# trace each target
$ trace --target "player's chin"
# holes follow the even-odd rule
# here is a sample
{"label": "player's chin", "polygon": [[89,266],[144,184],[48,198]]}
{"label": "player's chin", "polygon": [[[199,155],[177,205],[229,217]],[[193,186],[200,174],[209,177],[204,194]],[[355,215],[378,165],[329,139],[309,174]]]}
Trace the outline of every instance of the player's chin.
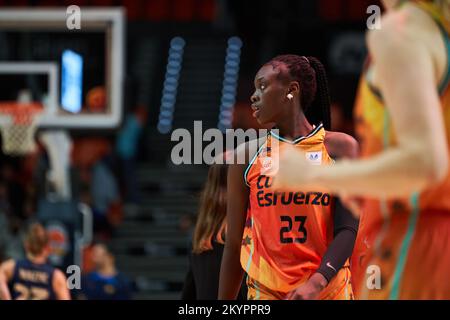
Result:
{"label": "player's chin", "polygon": [[271,123],[270,119],[269,119],[263,115],[260,114],[260,115],[256,117],[256,119],[259,125],[264,126],[265,126]]}

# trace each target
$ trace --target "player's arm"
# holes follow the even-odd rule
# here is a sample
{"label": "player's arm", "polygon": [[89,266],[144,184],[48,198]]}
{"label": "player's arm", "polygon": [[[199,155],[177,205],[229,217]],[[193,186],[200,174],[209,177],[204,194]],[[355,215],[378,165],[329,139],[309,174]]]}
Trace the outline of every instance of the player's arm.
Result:
{"label": "player's arm", "polygon": [[342,203],[338,197],[335,200],[334,225],[334,238],[328,247],[322,259],[322,261],[317,271],[320,274],[326,279],[326,283],[328,284],[344,265],[347,260],[352,254],[357,235],[359,221],[352,214]]}
{"label": "player's arm", "polygon": [[69,291],[67,285],[66,277],[62,271],[58,269],[55,269],[53,277],[53,288],[56,295],[56,299],[59,300],[69,300],[71,299]]}
{"label": "player's arm", "polygon": [[[343,204],[339,198],[336,198],[334,208],[334,238],[327,250],[322,258],[322,262],[317,271],[326,279],[327,283],[337,274],[352,253],[356,239],[359,224],[359,220],[353,216],[349,209]],[[335,159],[353,159],[358,157],[359,153],[359,146],[356,140],[349,135],[337,132],[333,132],[326,135],[330,137],[327,148]]]}
{"label": "player's arm", "polygon": [[[343,194],[378,197],[407,196],[441,180],[448,174],[448,152],[442,111],[436,87],[436,77],[432,55],[422,40],[424,31],[408,26],[413,23],[407,20],[401,22],[398,17],[384,21],[382,29],[371,34],[367,39],[374,62],[375,70],[374,74],[378,76],[380,88],[392,121],[392,129],[395,134],[397,143],[376,156],[360,161],[343,160],[330,167],[314,167],[306,164],[302,154],[294,154],[292,149],[283,158],[287,163],[280,168],[279,186],[286,186],[290,188],[296,185],[326,187],[338,194]],[[302,170],[292,170],[300,164]]]}
{"label": "player's arm", "polygon": [[[228,300],[237,298],[243,280],[244,272],[240,263],[240,254],[242,238],[245,222],[248,203],[249,190],[245,184],[243,176],[247,164],[231,164],[228,169],[227,192],[227,231],[220,272],[219,289],[218,298],[221,300]],[[245,148],[238,147],[236,154],[246,153]]]}
{"label": "player's arm", "polygon": [[12,279],[15,266],[15,261],[11,259],[4,262],[4,263],[0,265],[0,299],[3,300],[12,300],[11,295],[8,286],[8,282]]}

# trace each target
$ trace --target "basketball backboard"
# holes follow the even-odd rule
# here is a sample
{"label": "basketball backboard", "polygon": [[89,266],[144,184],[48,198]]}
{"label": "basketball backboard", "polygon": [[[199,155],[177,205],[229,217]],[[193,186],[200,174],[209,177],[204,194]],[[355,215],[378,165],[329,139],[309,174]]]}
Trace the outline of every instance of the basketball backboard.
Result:
{"label": "basketball backboard", "polygon": [[[104,129],[118,127],[122,116],[125,39],[124,26],[125,12],[120,8],[80,8],[80,29],[70,29],[67,22],[70,16],[65,7],[50,9],[0,9],[0,85],[3,93],[0,93],[0,105],[18,102],[32,103],[42,103],[43,111],[38,120],[38,127],[45,128],[86,129]],[[8,115],[0,113],[0,125],[12,121]]]}

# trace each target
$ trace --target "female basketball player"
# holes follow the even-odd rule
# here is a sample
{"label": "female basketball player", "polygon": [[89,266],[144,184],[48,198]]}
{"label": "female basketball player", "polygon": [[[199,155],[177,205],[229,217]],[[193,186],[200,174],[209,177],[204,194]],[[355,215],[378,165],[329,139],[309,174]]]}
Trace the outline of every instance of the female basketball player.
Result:
{"label": "female basketball player", "polygon": [[[344,134],[324,131],[330,126],[330,106],[326,76],[323,66],[316,58],[293,55],[282,55],[275,58],[261,68],[255,78],[255,91],[251,98],[254,115],[260,124],[276,123],[279,134],[272,130],[266,137],[238,146],[237,155],[246,154],[251,161],[245,165],[231,165],[229,170],[227,215],[228,223],[227,239],[221,269],[219,299],[235,299],[245,270],[247,274],[248,299],[352,299],[348,260],[353,248],[357,230],[357,222],[338,202],[334,203],[329,194],[320,190],[300,188],[294,192],[279,192],[273,188],[273,171],[269,162],[279,151],[291,145],[307,152],[310,160],[316,164],[331,164],[333,157],[354,157],[357,152],[357,145],[354,139]],[[258,143],[258,151],[254,154],[248,154],[252,148],[251,143]]]}
{"label": "female basketball player", "polygon": [[[358,131],[362,139],[362,155],[367,159],[356,161],[342,161],[331,167],[312,167],[303,161],[304,156],[293,152],[284,155],[276,181],[281,186],[298,187],[327,186],[333,193],[368,197],[362,204],[362,228],[358,243],[358,252],[366,244],[369,249],[366,256],[359,254],[363,272],[373,280],[372,285],[366,281],[361,281],[361,297],[379,299],[450,299],[450,283],[447,276],[450,265],[450,192],[449,158],[450,120],[450,90],[447,85],[450,75],[449,51],[450,47],[450,1],[388,1],[383,3],[387,10],[381,21],[381,29],[370,31],[367,36],[369,60],[361,80],[357,105],[357,116],[361,124]],[[377,278],[382,288],[376,288]]]}
{"label": "female basketball player", "polygon": [[70,300],[70,294],[66,282],[66,278],[63,272],[50,266],[46,262],[49,251],[48,243],[49,241],[48,236],[43,226],[38,223],[32,223],[29,228],[24,243],[26,254],[26,259],[17,261],[11,260],[5,261],[0,267],[0,299],[5,300],[13,299],[18,300]]}

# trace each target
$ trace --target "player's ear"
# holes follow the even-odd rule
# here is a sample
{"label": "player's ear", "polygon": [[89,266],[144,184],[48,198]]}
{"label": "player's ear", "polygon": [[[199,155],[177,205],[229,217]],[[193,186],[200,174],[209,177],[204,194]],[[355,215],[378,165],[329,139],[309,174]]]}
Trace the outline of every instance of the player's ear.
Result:
{"label": "player's ear", "polygon": [[288,91],[286,95],[291,95],[293,97],[298,97],[300,90],[300,86],[298,82],[299,81],[291,81],[288,86]]}

